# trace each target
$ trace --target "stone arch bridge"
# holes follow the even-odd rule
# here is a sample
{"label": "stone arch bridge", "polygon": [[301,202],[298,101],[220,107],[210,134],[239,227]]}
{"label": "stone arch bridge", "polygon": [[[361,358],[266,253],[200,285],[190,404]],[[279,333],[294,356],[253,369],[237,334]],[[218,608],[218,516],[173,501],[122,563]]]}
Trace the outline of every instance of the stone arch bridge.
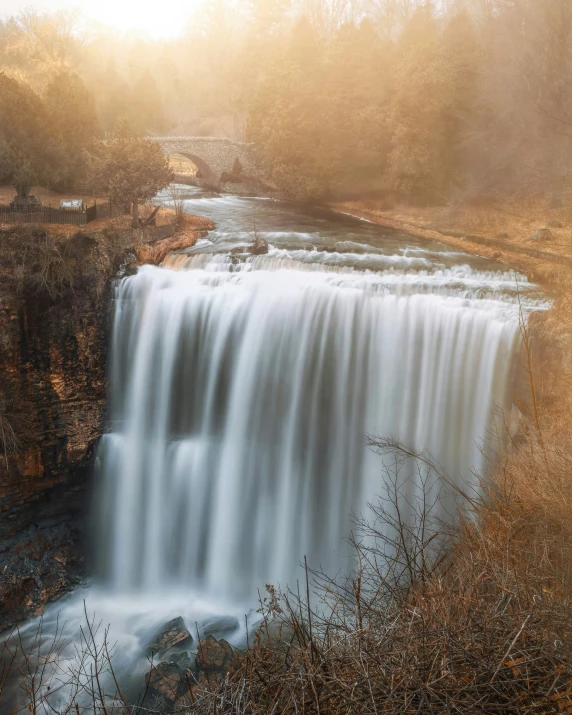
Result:
{"label": "stone arch bridge", "polygon": [[251,146],[246,143],[218,137],[153,137],[153,139],[161,145],[166,154],[180,154],[191,160],[197,167],[200,172],[200,178],[219,182],[224,174],[232,174],[237,158],[242,168],[242,174],[246,177],[257,179],[262,179],[262,175],[255,162]]}

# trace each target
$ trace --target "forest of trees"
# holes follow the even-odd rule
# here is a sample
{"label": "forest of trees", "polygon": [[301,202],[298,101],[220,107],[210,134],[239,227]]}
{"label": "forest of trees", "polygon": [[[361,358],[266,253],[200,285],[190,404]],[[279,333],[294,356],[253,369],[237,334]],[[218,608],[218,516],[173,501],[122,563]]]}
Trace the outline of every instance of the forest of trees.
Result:
{"label": "forest of trees", "polygon": [[[99,132],[108,134],[126,117],[139,133],[220,135],[252,141],[269,178],[288,194],[301,199],[340,195],[388,192],[422,201],[464,200],[501,192],[550,193],[557,203],[568,180],[568,157],[572,148],[572,0],[265,0],[205,0],[178,39],[155,41],[124,37],[104,28],[87,29],[79,15],[64,11],[49,15],[28,11],[0,25],[0,70],[56,106],[58,101],[57,77],[70,70],[77,76],[74,94],[85,93],[80,103],[94,106]],[[80,133],[66,138],[71,144],[97,132],[85,124]]]}
{"label": "forest of trees", "polygon": [[108,132],[104,140],[93,97],[78,75],[63,71],[54,76],[42,95],[36,94],[28,85],[0,72],[0,182],[11,184],[16,190],[17,204],[26,207],[33,185],[41,185],[61,190],[74,190],[83,182],[87,182],[92,190],[107,196],[117,204],[131,204],[134,228],[139,226],[138,202],[148,200],[172,181],[173,175],[167,158],[158,144],[150,139],[138,135],[129,119],[124,118],[116,124],[113,132]]}

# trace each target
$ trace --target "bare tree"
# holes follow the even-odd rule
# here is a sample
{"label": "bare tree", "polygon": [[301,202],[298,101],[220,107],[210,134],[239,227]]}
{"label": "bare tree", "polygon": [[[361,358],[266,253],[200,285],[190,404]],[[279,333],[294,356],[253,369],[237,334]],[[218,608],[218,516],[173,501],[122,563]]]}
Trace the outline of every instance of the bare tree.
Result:
{"label": "bare tree", "polygon": [[366,7],[367,12],[374,20],[382,36],[389,40],[393,40],[397,38],[404,26],[411,18],[417,9],[423,4],[423,0],[368,0]]}
{"label": "bare tree", "polygon": [[78,9],[66,10],[61,10],[54,13],[46,13],[30,8],[26,8],[18,15],[17,22],[22,34],[22,42],[19,49],[25,55],[34,62],[47,64],[52,68],[58,70],[75,66],[83,49],[87,42],[87,37],[83,31],[81,14]]}

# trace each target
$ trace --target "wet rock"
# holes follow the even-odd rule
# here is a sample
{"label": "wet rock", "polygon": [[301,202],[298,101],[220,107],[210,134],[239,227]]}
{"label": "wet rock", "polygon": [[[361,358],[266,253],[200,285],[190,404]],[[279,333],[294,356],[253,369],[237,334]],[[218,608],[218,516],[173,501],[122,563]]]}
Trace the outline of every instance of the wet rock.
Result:
{"label": "wet rock", "polygon": [[556,220],[552,220],[546,225],[550,228],[554,228],[559,229],[563,228],[563,224],[560,221]]}
{"label": "wet rock", "polygon": [[210,690],[225,677],[227,673],[236,669],[240,663],[240,655],[224,640],[217,640],[211,635],[200,642],[194,664],[192,663],[188,653],[180,653],[168,661],[162,661],[148,672],[145,677],[148,688],[149,699],[153,707],[160,712],[171,712],[175,704],[185,712],[202,690]]}
{"label": "wet rock", "polygon": [[170,656],[171,662],[177,665],[180,671],[184,673],[188,671],[192,671],[194,666],[193,660],[190,653],[185,651],[178,653],[174,653]]}
{"label": "wet rock", "polygon": [[[88,486],[93,467],[96,446],[101,434],[107,391],[108,315],[117,273],[134,261],[134,248],[141,236],[121,227],[120,218],[118,223],[97,222],[73,231],[54,226],[40,231],[32,225],[16,225],[0,228],[2,302],[0,312],[0,342],[2,353],[1,408],[10,434],[13,430],[16,441],[6,453],[1,452],[0,535],[0,630],[42,611],[46,604],[58,598],[84,579],[86,543],[84,533]],[[43,265],[57,266],[55,276],[43,281]]]}
{"label": "wet rock", "polygon": [[220,617],[212,617],[202,622],[201,627],[201,631],[204,637],[211,636],[215,637],[217,639],[231,634],[239,628],[239,623],[236,617],[229,616],[224,616]]}
{"label": "wet rock", "polygon": [[60,524],[55,526],[40,529],[34,525],[17,536],[0,542],[0,631],[28,615],[40,615],[47,603],[56,599],[83,581],[85,574],[85,563],[82,553],[82,535],[78,529],[67,524]]}
{"label": "wet rock", "polygon": [[224,674],[236,667],[239,661],[238,654],[225,639],[217,640],[211,635],[204,640],[200,642],[195,662],[195,666],[199,675],[202,672],[218,674]]}
{"label": "wet rock", "polygon": [[529,236],[529,240],[540,241],[550,241],[553,237],[552,231],[548,228],[539,229]]}
{"label": "wet rock", "polygon": [[156,653],[161,652],[178,645],[189,644],[192,642],[192,637],[185,625],[182,617],[176,617],[164,625],[155,635],[147,646],[148,651]]}
{"label": "wet rock", "polygon": [[148,685],[148,693],[150,697],[162,701],[167,705],[172,705],[177,698],[183,693],[186,688],[186,680],[183,672],[176,663],[163,661],[149,671],[145,677]]}
{"label": "wet rock", "polygon": [[252,243],[249,248],[250,253],[253,255],[263,255],[268,253],[269,246],[267,241],[261,236],[256,236],[255,240]]}

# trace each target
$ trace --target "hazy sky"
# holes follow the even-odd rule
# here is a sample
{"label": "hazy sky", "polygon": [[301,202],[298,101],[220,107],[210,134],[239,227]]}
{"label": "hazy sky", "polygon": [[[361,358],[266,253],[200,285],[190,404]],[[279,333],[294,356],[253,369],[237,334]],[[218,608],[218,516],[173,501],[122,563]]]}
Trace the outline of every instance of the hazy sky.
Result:
{"label": "hazy sky", "polygon": [[88,17],[121,30],[137,31],[155,37],[172,37],[178,35],[185,27],[189,14],[201,0],[67,0],[0,0],[0,18],[4,19],[8,16],[18,13],[21,9],[31,6],[43,11],[51,11],[64,8],[68,9],[77,8]]}

